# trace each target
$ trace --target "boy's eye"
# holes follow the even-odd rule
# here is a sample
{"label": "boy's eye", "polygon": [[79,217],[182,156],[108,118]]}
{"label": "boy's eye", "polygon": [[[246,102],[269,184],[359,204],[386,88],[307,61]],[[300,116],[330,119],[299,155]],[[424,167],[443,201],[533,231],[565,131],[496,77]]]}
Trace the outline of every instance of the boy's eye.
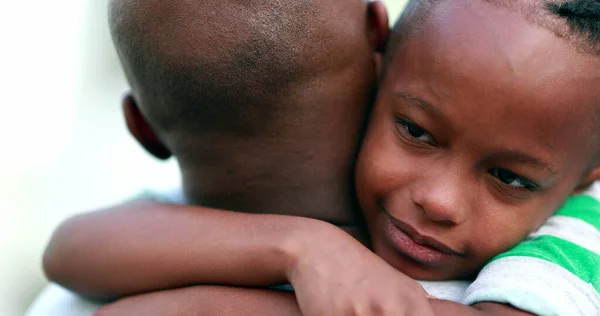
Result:
{"label": "boy's eye", "polygon": [[489,170],[489,173],[496,177],[498,180],[507,185],[514,188],[524,188],[533,191],[538,187],[530,181],[508,170],[501,168],[493,168]]}
{"label": "boy's eye", "polygon": [[431,145],[435,145],[435,141],[431,134],[419,126],[412,122],[405,119],[397,119],[397,124],[400,125],[402,132],[413,138],[417,140]]}

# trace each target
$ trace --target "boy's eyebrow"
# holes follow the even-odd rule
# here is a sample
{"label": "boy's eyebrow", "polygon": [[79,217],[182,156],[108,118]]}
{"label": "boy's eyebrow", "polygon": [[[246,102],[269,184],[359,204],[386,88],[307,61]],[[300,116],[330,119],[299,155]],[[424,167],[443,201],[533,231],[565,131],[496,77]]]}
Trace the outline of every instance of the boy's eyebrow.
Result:
{"label": "boy's eyebrow", "polygon": [[554,175],[558,173],[556,169],[550,164],[540,159],[518,150],[506,150],[494,153],[494,157],[499,157],[503,159],[507,159],[526,164],[528,164],[543,170],[551,175]]}
{"label": "boy's eyebrow", "polygon": [[419,108],[423,111],[431,115],[436,116],[445,120],[448,120],[445,114],[437,108],[432,105],[428,102],[418,97],[407,92],[395,92],[394,94],[401,99],[411,105]]}

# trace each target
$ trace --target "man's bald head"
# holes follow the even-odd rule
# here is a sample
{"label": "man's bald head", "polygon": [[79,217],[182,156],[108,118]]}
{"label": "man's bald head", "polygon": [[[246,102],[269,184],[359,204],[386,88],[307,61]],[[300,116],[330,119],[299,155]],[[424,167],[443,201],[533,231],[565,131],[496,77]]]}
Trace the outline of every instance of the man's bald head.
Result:
{"label": "man's bald head", "polygon": [[338,222],[350,220],[353,203],[352,180],[353,164],[364,123],[376,84],[375,51],[383,46],[388,32],[387,17],[380,3],[373,4],[366,0],[195,0],[111,0],[110,5],[110,24],[115,44],[131,86],[134,98],[150,128],[130,124],[130,129],[137,131],[155,130],[156,135],[137,137],[141,143],[157,138],[177,157],[183,171],[184,183],[188,198],[205,205],[236,210],[272,212],[285,211],[289,214],[309,216]]}
{"label": "man's bald head", "polygon": [[[321,76],[338,76],[340,80],[349,80],[350,74],[365,69],[366,57],[369,53],[364,33],[365,24],[354,19],[366,15],[364,0],[241,1],[221,0],[187,1],[134,0],[111,0],[110,23],[115,43],[135,95],[149,121],[161,132],[187,131],[254,134],[264,132],[281,131],[282,117],[293,120],[298,111],[313,110],[324,105],[306,99],[326,80]],[[288,104],[292,95],[296,104]],[[356,58],[356,54],[362,54],[364,58]]]}

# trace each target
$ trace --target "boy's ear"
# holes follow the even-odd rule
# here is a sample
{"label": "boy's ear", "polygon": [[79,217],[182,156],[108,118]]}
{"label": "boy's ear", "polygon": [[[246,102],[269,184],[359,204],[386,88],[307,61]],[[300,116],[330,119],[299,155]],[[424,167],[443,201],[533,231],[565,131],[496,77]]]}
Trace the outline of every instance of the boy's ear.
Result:
{"label": "boy's ear", "polygon": [[389,19],[386,7],[381,0],[373,0],[368,3],[368,34],[370,43],[376,52],[380,53],[384,53],[390,34]]}
{"label": "boy's ear", "polygon": [[143,116],[137,104],[132,95],[129,94],[124,97],[122,105],[125,118],[128,129],[132,135],[146,151],[158,159],[165,160],[171,157],[172,155],[169,149],[162,143],[146,120]]}
{"label": "boy's ear", "polygon": [[600,179],[600,164],[598,164],[595,168],[590,171],[587,175],[581,182],[576,189],[574,193],[580,193],[580,192],[585,190],[595,181]]}

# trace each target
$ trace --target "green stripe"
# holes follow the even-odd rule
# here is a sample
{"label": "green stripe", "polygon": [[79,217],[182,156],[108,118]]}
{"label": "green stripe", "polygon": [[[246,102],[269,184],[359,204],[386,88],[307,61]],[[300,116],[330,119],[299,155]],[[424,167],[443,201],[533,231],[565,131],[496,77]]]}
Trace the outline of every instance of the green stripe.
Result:
{"label": "green stripe", "polygon": [[577,196],[573,196],[568,199],[563,206],[555,215],[567,216],[579,219],[584,221],[595,227],[600,231],[600,203],[594,198],[590,196],[582,195]]}
{"label": "green stripe", "polygon": [[600,294],[600,256],[593,252],[568,241],[552,236],[545,235],[532,240],[520,243],[514,248],[494,258],[496,260],[507,257],[518,256],[532,257],[544,260],[559,265],[569,271],[583,281],[591,284]]}

